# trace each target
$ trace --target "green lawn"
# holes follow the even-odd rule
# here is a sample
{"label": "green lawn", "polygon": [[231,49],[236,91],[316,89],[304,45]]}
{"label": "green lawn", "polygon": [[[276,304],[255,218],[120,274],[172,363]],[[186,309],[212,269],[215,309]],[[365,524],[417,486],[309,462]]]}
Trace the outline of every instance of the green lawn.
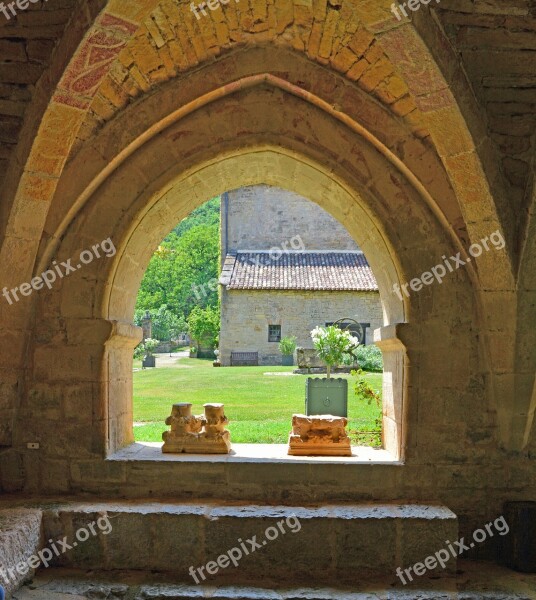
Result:
{"label": "green lawn", "polygon": [[[294,367],[240,367],[214,368],[209,360],[183,358],[178,360],[175,367],[150,369],[134,372],[134,420],[137,424],[134,428],[135,440],[140,441],[161,441],[161,434],[166,428],[164,421],[171,412],[172,403],[192,402],[195,415],[203,413],[203,404],[209,402],[221,402],[225,404],[225,412],[230,421],[229,427],[234,443],[287,443],[292,413],[304,413],[305,385],[306,376],[265,375],[265,373],[291,372]],[[358,401],[353,392],[353,376],[344,376],[349,378],[349,423],[348,428],[353,444],[380,446],[379,432],[372,434],[357,433],[376,429],[375,421],[381,414],[381,409],[374,404]],[[366,375],[374,389],[381,390],[382,373],[371,373]]]}

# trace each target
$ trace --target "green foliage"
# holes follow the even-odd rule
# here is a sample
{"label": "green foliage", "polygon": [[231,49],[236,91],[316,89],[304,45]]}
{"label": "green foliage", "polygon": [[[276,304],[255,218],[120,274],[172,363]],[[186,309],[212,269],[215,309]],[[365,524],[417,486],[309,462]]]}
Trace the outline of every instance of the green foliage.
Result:
{"label": "green foliage", "polygon": [[288,337],[283,337],[280,341],[278,346],[281,353],[283,355],[289,356],[293,354],[296,348],[296,342],[297,338],[294,336],[286,336]]}
{"label": "green foliage", "polygon": [[350,332],[346,330],[342,330],[336,326],[329,326],[325,327],[316,327],[311,333],[313,343],[319,357],[327,366],[327,377],[330,378],[330,371],[332,367],[342,364],[345,359],[346,361],[348,355],[353,355],[358,344],[357,338],[353,337]]}
{"label": "green foliage", "polygon": [[[137,315],[148,310],[155,316],[164,304],[178,318],[186,319],[195,306],[218,306],[218,295],[217,286],[207,284],[217,279],[219,274],[219,249],[220,241],[219,208],[220,200],[216,197],[194,211],[176,227],[164,240],[151,259],[139,289],[136,306]],[[162,324],[156,324],[156,330],[163,339],[169,339],[169,329],[176,327],[175,323],[166,323],[167,317],[162,316]]]}
{"label": "green foliage", "polygon": [[196,209],[186,218],[177,225],[173,230],[176,235],[180,237],[192,228],[201,225],[215,225],[219,226],[220,220],[220,197],[216,197],[205,203]]}
{"label": "green foliage", "polygon": [[[382,407],[382,398],[380,390],[374,389],[371,385],[371,375],[367,374],[361,369],[351,371],[351,375],[355,377],[356,379],[354,383],[354,393],[356,398],[367,403],[370,406],[374,400],[374,402],[380,411]],[[379,411],[374,420],[374,424],[371,430],[362,433],[367,433],[372,436],[372,439],[375,440],[372,445],[379,445],[381,441],[382,420],[382,413]]]}
{"label": "green foliage", "polygon": [[[187,320],[182,316],[178,316],[169,309],[168,305],[162,305],[157,311],[151,313],[152,321],[152,335],[157,339],[161,341],[169,341],[172,339],[177,338],[179,334],[188,330]],[[145,310],[136,310],[134,321],[136,325],[141,326],[143,318],[145,314]]]}
{"label": "green foliage", "polygon": [[373,345],[363,346],[365,345],[360,345],[354,353],[360,368],[365,371],[374,372],[383,372],[383,359],[381,351],[377,346]]}
{"label": "green foliage", "polygon": [[367,378],[365,372],[361,369],[351,371],[351,375],[356,377],[356,381],[354,383],[354,388],[355,396],[359,399],[365,401],[370,405],[374,399],[379,408],[381,405],[381,395],[379,391],[372,388]]}
{"label": "green foliage", "polygon": [[203,341],[212,347],[216,347],[220,329],[220,312],[218,307],[210,307],[203,308],[196,306],[189,315],[188,320],[189,333],[191,338],[198,341]]}
{"label": "green foliage", "polygon": [[143,342],[138,345],[134,351],[134,358],[137,359],[143,358],[147,355],[151,355],[159,344],[159,340],[152,338],[148,338]]}
{"label": "green foliage", "polygon": [[[207,283],[218,277],[219,263],[219,225],[200,225],[191,228],[180,238],[174,232],[166,238],[159,250],[151,259],[139,290],[136,308],[155,312],[165,303],[176,316],[186,317],[196,305],[207,306],[216,306],[218,301],[217,290],[208,289]],[[196,294],[196,290],[202,290]]]}

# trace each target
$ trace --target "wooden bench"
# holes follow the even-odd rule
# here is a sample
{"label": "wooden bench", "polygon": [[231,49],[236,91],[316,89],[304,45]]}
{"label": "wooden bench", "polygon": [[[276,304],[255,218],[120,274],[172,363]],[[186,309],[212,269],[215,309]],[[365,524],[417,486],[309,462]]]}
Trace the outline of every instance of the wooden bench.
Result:
{"label": "wooden bench", "polygon": [[231,351],[231,366],[258,366],[258,352],[237,352]]}

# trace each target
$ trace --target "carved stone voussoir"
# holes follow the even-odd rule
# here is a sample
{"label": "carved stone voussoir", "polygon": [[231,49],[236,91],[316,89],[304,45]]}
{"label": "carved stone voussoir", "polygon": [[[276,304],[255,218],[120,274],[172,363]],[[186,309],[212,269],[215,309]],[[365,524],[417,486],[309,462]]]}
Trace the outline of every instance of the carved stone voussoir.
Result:
{"label": "carved stone voussoir", "polygon": [[351,456],[351,448],[350,439],[346,433],[347,418],[330,415],[310,415],[294,414],[292,418],[292,431],[289,437],[289,455],[320,456]]}

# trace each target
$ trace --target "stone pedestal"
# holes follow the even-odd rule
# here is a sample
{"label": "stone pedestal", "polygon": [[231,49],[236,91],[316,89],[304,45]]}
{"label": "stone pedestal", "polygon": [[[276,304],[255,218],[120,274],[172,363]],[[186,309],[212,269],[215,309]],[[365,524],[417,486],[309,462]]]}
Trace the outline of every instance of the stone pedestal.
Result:
{"label": "stone pedestal", "polygon": [[348,422],[347,418],[330,415],[313,415],[309,416],[298,414],[292,416],[292,431],[289,437],[289,455],[317,456],[351,456],[351,444],[345,428]]}
{"label": "stone pedestal", "polygon": [[229,421],[225,415],[223,404],[204,404],[205,414],[197,416],[192,415],[192,404],[188,403],[173,404],[171,416],[164,422],[172,428],[162,434],[163,442],[162,453],[226,454],[231,450],[230,432],[225,428]]}

